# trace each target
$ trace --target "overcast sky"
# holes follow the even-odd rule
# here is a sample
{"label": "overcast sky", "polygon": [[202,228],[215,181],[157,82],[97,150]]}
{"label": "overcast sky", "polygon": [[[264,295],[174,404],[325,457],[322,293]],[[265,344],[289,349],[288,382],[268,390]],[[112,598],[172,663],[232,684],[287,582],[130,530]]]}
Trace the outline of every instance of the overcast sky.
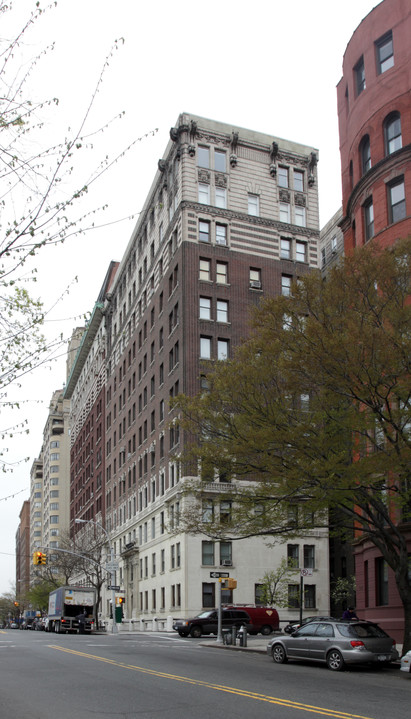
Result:
{"label": "overcast sky", "polygon": [[[45,118],[44,137],[64,138],[67,127],[77,127],[86,110],[105,59],[115,40],[124,39],[110,61],[87,127],[96,129],[124,110],[126,115],[95,141],[95,166],[106,152],[114,153],[140,136],[149,135],[132,148],[89,198],[89,208],[110,204],[98,220],[102,227],[41,253],[36,261],[40,276],[35,290],[49,308],[76,276],[79,280],[51,314],[45,331],[51,336],[62,329],[67,335],[85,313],[92,310],[110,261],[121,259],[169,138],[169,130],[183,111],[225,122],[236,128],[247,128],[315,147],[319,150],[320,226],[325,225],[341,204],[340,165],[336,97],[336,86],[341,77],[344,51],[356,27],[378,2],[374,0],[345,0],[344,4],[326,0],[256,0],[251,4],[242,0],[209,0],[205,4],[184,0],[145,3],[135,0],[59,0],[57,7],[44,14],[27,38],[25,52],[36,56],[42,47],[55,43],[54,49],[44,56],[31,76],[29,88],[34,99],[59,97],[59,107]],[[10,590],[15,581],[15,536],[23,501],[29,498],[30,466],[41,450],[43,429],[52,392],[65,382],[65,356],[48,367],[25,377],[21,391],[10,387],[9,399],[25,400],[21,410],[1,415],[0,429],[28,418],[30,433],[7,442],[10,463],[28,455],[29,462],[17,465],[12,473],[2,474],[0,492],[0,594]],[[1,18],[0,38],[10,38],[21,28],[35,2],[31,0],[14,0],[13,12]],[[133,215],[134,219],[110,223]]]}

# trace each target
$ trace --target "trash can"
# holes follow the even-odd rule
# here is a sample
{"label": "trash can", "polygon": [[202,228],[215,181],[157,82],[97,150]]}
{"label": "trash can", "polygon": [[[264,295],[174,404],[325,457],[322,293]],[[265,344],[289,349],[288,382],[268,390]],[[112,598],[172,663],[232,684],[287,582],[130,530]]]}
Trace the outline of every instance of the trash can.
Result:
{"label": "trash can", "polygon": [[230,629],[222,629],[223,644],[227,645],[231,645],[232,643],[232,638]]}

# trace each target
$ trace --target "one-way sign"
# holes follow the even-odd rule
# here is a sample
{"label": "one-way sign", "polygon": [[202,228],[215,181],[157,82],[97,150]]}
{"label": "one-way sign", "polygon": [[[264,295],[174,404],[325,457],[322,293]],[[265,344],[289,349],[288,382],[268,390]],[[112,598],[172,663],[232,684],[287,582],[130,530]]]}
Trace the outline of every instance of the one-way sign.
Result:
{"label": "one-way sign", "polygon": [[228,578],[229,576],[229,572],[210,572],[210,578]]}
{"label": "one-way sign", "polygon": [[109,590],[120,591],[120,586],[115,585],[111,585],[106,588]]}

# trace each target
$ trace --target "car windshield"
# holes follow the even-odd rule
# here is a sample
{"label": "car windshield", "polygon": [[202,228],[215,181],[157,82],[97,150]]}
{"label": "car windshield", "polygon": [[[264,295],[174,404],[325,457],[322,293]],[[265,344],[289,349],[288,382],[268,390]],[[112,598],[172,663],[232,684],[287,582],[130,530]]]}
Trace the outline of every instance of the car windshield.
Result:
{"label": "car windshield", "polygon": [[215,614],[214,613],[213,611],[205,611],[196,616],[198,617],[196,618],[202,619],[206,619],[211,617]]}
{"label": "car windshield", "polygon": [[360,624],[354,623],[354,624],[339,624],[338,627],[339,632],[344,636],[351,637],[353,636],[358,638],[385,637],[389,636],[377,625],[375,624],[362,623]]}

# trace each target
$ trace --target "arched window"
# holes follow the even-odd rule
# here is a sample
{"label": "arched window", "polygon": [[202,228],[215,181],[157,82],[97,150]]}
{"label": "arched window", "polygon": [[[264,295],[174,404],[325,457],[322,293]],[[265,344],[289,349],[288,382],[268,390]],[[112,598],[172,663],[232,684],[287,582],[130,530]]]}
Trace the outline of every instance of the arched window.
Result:
{"label": "arched window", "polygon": [[371,168],[371,156],[370,141],[368,133],[362,139],[360,145],[360,153],[361,171],[362,175],[366,174]]}
{"label": "arched window", "polygon": [[401,120],[399,112],[393,112],[384,120],[384,127],[385,149],[387,155],[391,154],[402,147]]}

